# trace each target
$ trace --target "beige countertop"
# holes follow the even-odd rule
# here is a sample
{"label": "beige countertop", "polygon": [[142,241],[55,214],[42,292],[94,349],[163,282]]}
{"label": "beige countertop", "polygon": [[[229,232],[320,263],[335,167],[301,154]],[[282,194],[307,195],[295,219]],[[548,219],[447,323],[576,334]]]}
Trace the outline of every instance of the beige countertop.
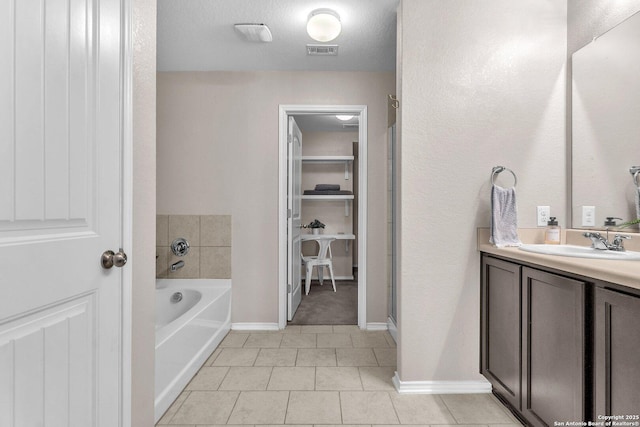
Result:
{"label": "beige countertop", "polygon": [[[516,247],[498,248],[489,243],[489,230],[485,228],[478,228],[478,250],[482,252],[563,271],[617,284],[640,290],[640,261],[590,259],[540,254],[522,251]],[[525,229],[518,232],[523,243],[543,243],[543,229]],[[576,240],[575,234],[580,234],[582,230],[563,230],[562,243],[582,245],[582,240]],[[636,238],[640,242],[640,235]],[[632,249],[637,250],[634,245]],[[585,243],[589,242],[583,239]]]}

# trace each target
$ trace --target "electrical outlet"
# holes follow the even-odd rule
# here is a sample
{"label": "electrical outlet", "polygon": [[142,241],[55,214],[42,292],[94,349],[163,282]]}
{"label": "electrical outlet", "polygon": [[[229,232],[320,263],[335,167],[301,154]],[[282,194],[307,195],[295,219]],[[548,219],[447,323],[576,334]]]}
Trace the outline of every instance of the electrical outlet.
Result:
{"label": "electrical outlet", "polygon": [[548,206],[537,206],[537,225],[540,226],[545,226],[548,224],[550,213],[550,207]]}
{"label": "electrical outlet", "polygon": [[582,206],[582,226],[595,226],[595,206]]}

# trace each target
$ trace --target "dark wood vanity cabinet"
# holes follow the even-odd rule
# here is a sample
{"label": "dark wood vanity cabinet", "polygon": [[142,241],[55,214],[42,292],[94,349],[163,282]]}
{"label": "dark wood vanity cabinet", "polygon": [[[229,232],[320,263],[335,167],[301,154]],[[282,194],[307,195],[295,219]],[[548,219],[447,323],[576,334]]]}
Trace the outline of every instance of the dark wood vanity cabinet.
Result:
{"label": "dark wood vanity cabinet", "polygon": [[581,421],[586,419],[584,398],[585,394],[585,323],[584,319],[585,297],[585,283],[543,271],[522,267],[522,397],[521,412],[532,425],[541,426],[553,426],[554,422]]}
{"label": "dark wood vanity cabinet", "polygon": [[515,408],[520,409],[521,395],[521,299],[520,282],[521,266],[512,263],[492,258],[486,258],[482,266],[481,295],[481,328],[482,332],[481,349],[481,372],[492,384],[495,391]]}
{"label": "dark wood vanity cabinet", "polygon": [[587,419],[585,400],[586,391],[585,384],[585,282],[491,257],[484,256],[482,264],[481,295],[481,372],[491,383],[495,394],[505,401],[528,423],[535,426],[553,426],[554,422],[579,421]]}
{"label": "dark wood vanity cabinet", "polygon": [[[595,319],[594,332],[594,345],[595,349],[594,364],[595,369],[594,382],[595,417],[597,422],[598,415],[640,415],[640,297],[619,291],[597,287],[595,291],[594,302]],[[639,421],[637,420],[622,420],[624,421]]]}

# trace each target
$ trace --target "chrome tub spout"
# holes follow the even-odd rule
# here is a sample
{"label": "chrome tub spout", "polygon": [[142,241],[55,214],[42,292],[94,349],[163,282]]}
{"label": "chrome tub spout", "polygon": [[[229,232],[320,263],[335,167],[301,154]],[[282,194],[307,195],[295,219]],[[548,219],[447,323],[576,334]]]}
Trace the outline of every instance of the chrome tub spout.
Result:
{"label": "chrome tub spout", "polygon": [[177,262],[172,264],[170,267],[170,271],[174,272],[179,269],[185,266],[185,262],[181,260]]}

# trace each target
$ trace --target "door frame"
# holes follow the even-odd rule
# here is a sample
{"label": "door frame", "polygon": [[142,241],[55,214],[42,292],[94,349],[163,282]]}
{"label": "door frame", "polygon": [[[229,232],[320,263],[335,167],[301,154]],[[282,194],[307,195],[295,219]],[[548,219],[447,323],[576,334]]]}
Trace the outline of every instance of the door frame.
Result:
{"label": "door frame", "polygon": [[284,329],[287,324],[287,191],[287,167],[287,136],[288,130],[287,121],[288,115],[333,114],[350,114],[359,115],[358,192],[358,226],[356,239],[358,243],[358,324],[360,329],[367,329],[366,305],[367,263],[367,216],[368,208],[367,185],[368,179],[367,156],[367,105],[314,105],[280,104],[279,109],[279,187],[278,218],[278,296],[279,306],[278,325],[279,329]]}

